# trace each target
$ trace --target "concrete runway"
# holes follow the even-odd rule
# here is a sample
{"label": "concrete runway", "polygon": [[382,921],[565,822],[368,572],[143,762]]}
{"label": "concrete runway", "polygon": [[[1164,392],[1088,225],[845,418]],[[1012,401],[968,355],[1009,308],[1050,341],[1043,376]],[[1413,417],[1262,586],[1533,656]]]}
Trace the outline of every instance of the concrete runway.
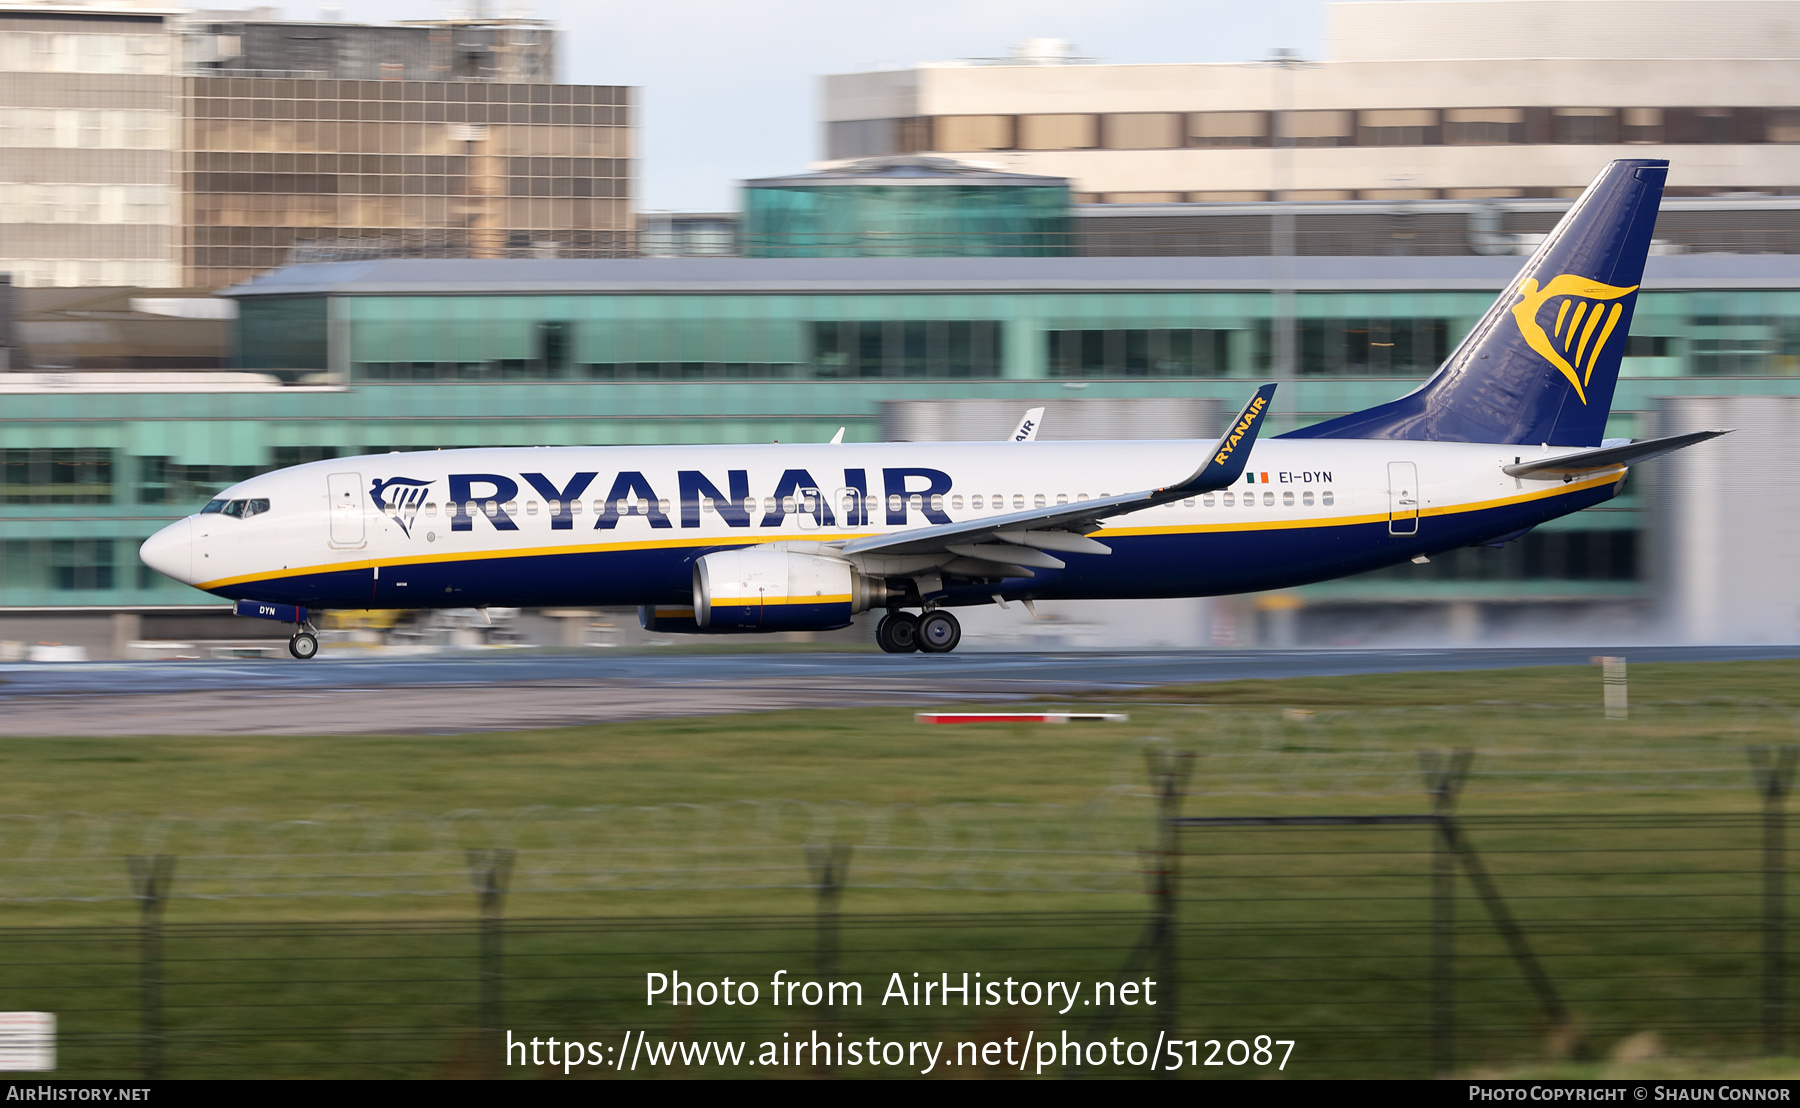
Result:
{"label": "concrete runway", "polygon": [[986,653],[892,656],[878,654],[558,655],[476,653],[371,659],[322,657],[310,662],[258,660],[0,665],[0,736],[465,733],[786,708],[937,704],[970,699],[997,701],[1222,680],[1585,664],[1596,654],[1622,654],[1635,662],[1800,659],[1800,645],[1767,647],[1604,647],[1394,650],[1191,651],[1082,653]]}

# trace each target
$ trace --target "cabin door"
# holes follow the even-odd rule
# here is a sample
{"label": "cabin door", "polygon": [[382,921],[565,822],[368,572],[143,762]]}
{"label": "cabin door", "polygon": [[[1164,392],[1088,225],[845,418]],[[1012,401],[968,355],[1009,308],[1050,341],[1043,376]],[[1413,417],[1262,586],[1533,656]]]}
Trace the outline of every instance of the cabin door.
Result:
{"label": "cabin door", "polygon": [[359,547],[365,542],[362,481],[359,473],[335,473],[328,476],[330,546],[337,548]]}
{"label": "cabin door", "polygon": [[1416,464],[1411,462],[1389,462],[1388,466],[1389,486],[1389,530],[1392,535],[1417,535],[1419,526],[1419,505],[1420,501],[1417,468]]}

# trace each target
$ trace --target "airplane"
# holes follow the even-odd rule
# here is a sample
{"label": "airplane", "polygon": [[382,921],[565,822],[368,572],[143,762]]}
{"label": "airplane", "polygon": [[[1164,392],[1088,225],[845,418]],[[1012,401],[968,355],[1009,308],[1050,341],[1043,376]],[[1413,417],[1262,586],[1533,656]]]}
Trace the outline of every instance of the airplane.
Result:
{"label": "airplane", "polygon": [[1619,494],[1631,465],[1727,432],[1714,429],[1635,442],[1602,438],[1669,164],[1665,160],[1618,159],[1605,167],[1435,374],[1405,397],[1260,441],[1276,389],[1262,384],[1217,441],[1038,442],[1036,409],[1005,442],[799,444],[461,449],[337,458],[274,471],[237,484],[142,544],[140,558],[158,572],[234,602],[237,614],[294,624],[290,653],[305,660],[319,651],[310,615],[322,609],[638,606],[642,626],[658,632],[718,634],[838,629],[877,611],[876,641],[888,653],[949,653],[963,637],[953,609],[1021,600],[1193,597],[1277,589],[1332,579],[1475,544],[1497,545]]}

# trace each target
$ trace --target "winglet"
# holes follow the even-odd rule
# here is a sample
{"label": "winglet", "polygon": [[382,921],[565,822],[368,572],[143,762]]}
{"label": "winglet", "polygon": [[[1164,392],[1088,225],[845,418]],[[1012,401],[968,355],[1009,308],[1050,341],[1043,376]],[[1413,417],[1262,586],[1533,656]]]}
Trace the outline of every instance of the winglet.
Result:
{"label": "winglet", "polygon": [[1184,496],[1228,487],[1241,478],[1256,437],[1271,407],[1276,384],[1271,382],[1260,387],[1214,446],[1204,464],[1183,483],[1158,491],[1159,496]]}
{"label": "winglet", "polygon": [[1019,442],[1034,441],[1042,421],[1045,410],[1044,406],[1028,410],[1010,436],[1008,441]]}

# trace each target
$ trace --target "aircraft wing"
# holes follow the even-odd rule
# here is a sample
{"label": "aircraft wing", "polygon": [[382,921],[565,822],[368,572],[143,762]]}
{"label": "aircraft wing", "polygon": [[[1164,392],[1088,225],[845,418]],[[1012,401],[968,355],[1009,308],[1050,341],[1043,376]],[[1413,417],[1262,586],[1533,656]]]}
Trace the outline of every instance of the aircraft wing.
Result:
{"label": "aircraft wing", "polygon": [[1501,467],[1507,475],[1517,477],[1536,476],[1547,477],[1582,473],[1636,463],[1729,433],[1728,429],[1707,430],[1592,449],[1550,458],[1527,461]]}
{"label": "aircraft wing", "polygon": [[1065,564],[1047,551],[1105,554],[1111,549],[1087,536],[1105,519],[1230,486],[1241,478],[1252,446],[1270,408],[1275,384],[1261,386],[1193,473],[1180,482],[1160,488],[922,528],[852,540],[842,548],[844,555],[952,555],[956,559],[943,567],[946,571],[978,576],[994,575],[997,570],[1020,571],[1017,575],[1030,576],[1025,567],[1060,569]]}

